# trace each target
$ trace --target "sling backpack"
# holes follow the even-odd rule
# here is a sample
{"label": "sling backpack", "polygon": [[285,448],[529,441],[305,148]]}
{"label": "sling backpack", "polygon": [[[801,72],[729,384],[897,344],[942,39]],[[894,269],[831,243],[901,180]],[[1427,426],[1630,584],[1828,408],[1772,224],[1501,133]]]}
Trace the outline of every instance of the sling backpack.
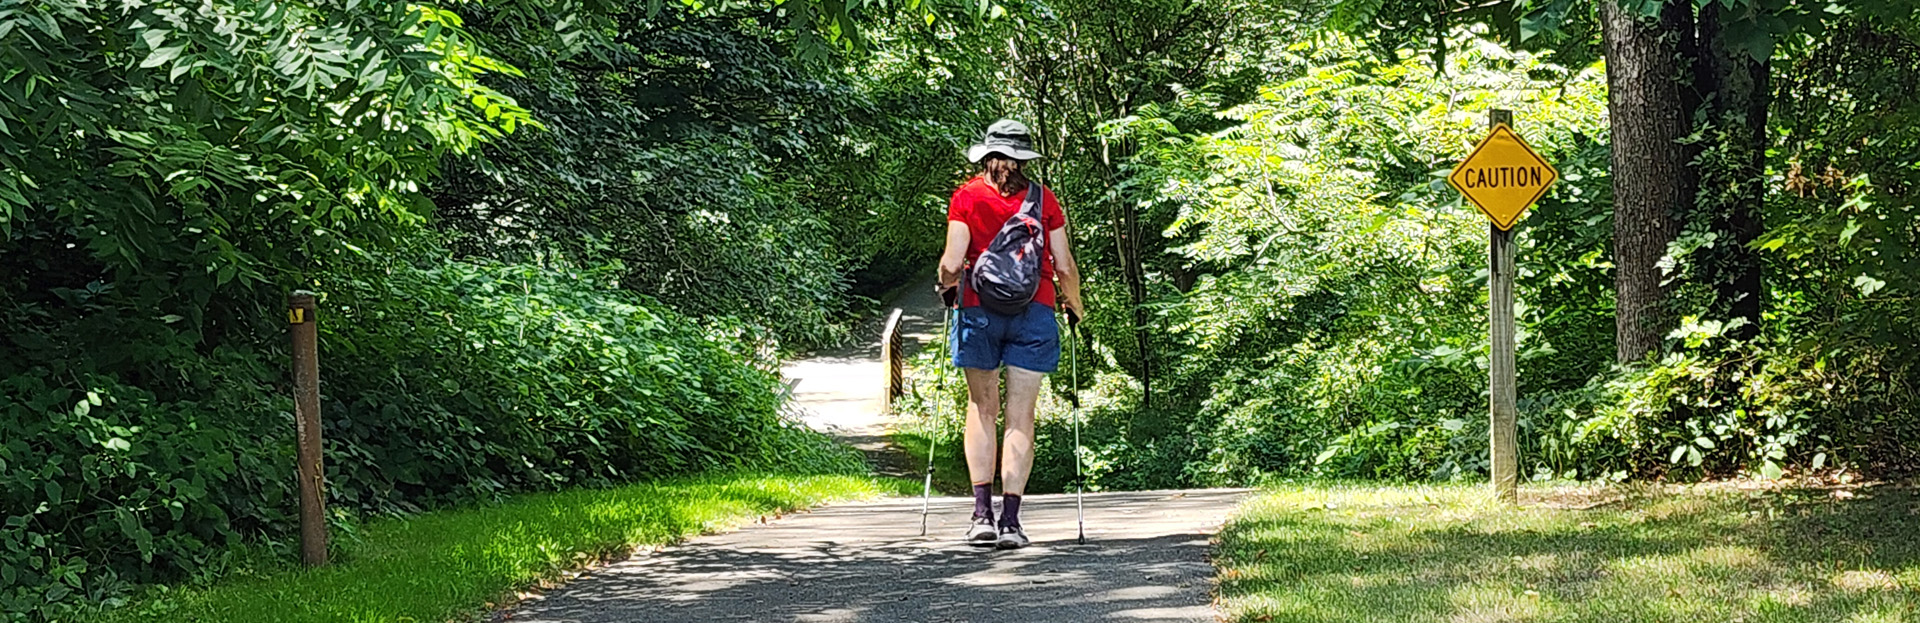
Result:
{"label": "sling backpack", "polygon": [[1019,211],[1009,217],[984,251],[974,260],[967,284],[975,293],[982,307],[993,313],[1003,315],[1019,315],[1024,313],[1036,295],[1041,282],[1041,264],[1044,252],[1045,232],[1042,222],[1042,189],[1038,183],[1029,182],[1026,196]]}

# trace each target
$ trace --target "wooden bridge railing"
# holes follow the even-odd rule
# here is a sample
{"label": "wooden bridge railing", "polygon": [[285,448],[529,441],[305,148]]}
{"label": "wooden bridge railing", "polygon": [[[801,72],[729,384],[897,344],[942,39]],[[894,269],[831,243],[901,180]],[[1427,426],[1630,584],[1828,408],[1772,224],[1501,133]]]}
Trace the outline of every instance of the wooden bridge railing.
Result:
{"label": "wooden bridge railing", "polygon": [[901,330],[902,309],[895,308],[888,317],[880,337],[881,358],[885,372],[884,387],[883,411],[891,412],[894,402],[904,394],[904,370],[905,364],[904,343]]}

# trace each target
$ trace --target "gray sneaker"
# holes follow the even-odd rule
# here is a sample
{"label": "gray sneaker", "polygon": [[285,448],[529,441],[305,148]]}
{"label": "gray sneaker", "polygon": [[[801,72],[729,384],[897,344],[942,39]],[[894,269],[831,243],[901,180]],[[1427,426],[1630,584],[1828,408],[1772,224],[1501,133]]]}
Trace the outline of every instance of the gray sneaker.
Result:
{"label": "gray sneaker", "polygon": [[1031,543],[1020,526],[1001,526],[998,536],[994,544],[997,549],[1014,549],[1023,548]]}
{"label": "gray sneaker", "polygon": [[990,518],[974,518],[966,536],[966,540],[969,544],[983,546],[995,545],[997,536],[994,521]]}

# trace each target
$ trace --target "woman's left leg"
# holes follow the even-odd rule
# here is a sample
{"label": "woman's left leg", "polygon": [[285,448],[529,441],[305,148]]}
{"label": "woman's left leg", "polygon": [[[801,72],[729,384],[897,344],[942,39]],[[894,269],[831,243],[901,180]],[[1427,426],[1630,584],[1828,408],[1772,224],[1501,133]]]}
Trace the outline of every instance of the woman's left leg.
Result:
{"label": "woman's left leg", "polygon": [[[1034,456],[1034,442],[1037,399],[1046,374],[1010,366],[1006,370],[1006,387],[1005,430],[1000,465],[1003,493],[1021,496],[1030,475]],[[1018,525],[1017,521],[1010,525]]]}
{"label": "woman's left leg", "polygon": [[1011,366],[1006,367],[1007,402],[1005,412],[1005,429],[1001,452],[1001,475],[1003,490],[1003,501],[995,546],[1004,549],[1024,547],[1029,543],[1021,524],[1020,513],[1024,490],[1033,465],[1036,402],[1044,373]]}

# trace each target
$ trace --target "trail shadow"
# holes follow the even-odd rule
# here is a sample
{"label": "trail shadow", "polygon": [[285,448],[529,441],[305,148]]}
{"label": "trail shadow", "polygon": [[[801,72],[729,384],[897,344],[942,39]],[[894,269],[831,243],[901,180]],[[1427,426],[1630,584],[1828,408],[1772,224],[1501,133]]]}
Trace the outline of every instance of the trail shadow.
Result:
{"label": "trail shadow", "polygon": [[[873,547],[853,554],[830,542],[779,551],[744,551],[693,545],[646,562],[600,572],[517,621],[569,622],[620,621],[801,621],[872,622],[937,621],[1211,621],[1204,586],[1210,574],[1205,536],[1165,536],[1155,538],[1111,541],[1089,546],[1054,545],[1006,553],[954,544],[942,547]],[[1164,597],[1197,585],[1199,600],[1169,607]],[[1126,550],[1155,552],[1153,556],[1115,555]]]}
{"label": "trail shadow", "polygon": [[924,475],[925,465],[915,460],[912,454],[896,446],[893,438],[888,435],[857,435],[840,437],[842,442],[859,450],[863,453],[873,474],[883,477],[894,478],[916,479]]}
{"label": "trail shadow", "polygon": [[1187,499],[1180,493],[1156,492],[1097,498],[1092,520],[1108,530],[1086,545],[1075,545],[1071,497],[1041,499],[1028,523],[1036,538],[1034,547],[1004,552],[966,546],[955,538],[964,523],[965,500],[936,499],[936,537],[917,538],[919,500],[827,509],[715,539],[705,539],[592,573],[510,615],[510,621],[551,623],[723,621],[872,623],[921,622],[1209,622],[1217,620],[1208,591],[1214,570],[1208,561],[1209,537],[1192,527],[1194,513],[1221,514],[1239,493],[1203,493]]}

